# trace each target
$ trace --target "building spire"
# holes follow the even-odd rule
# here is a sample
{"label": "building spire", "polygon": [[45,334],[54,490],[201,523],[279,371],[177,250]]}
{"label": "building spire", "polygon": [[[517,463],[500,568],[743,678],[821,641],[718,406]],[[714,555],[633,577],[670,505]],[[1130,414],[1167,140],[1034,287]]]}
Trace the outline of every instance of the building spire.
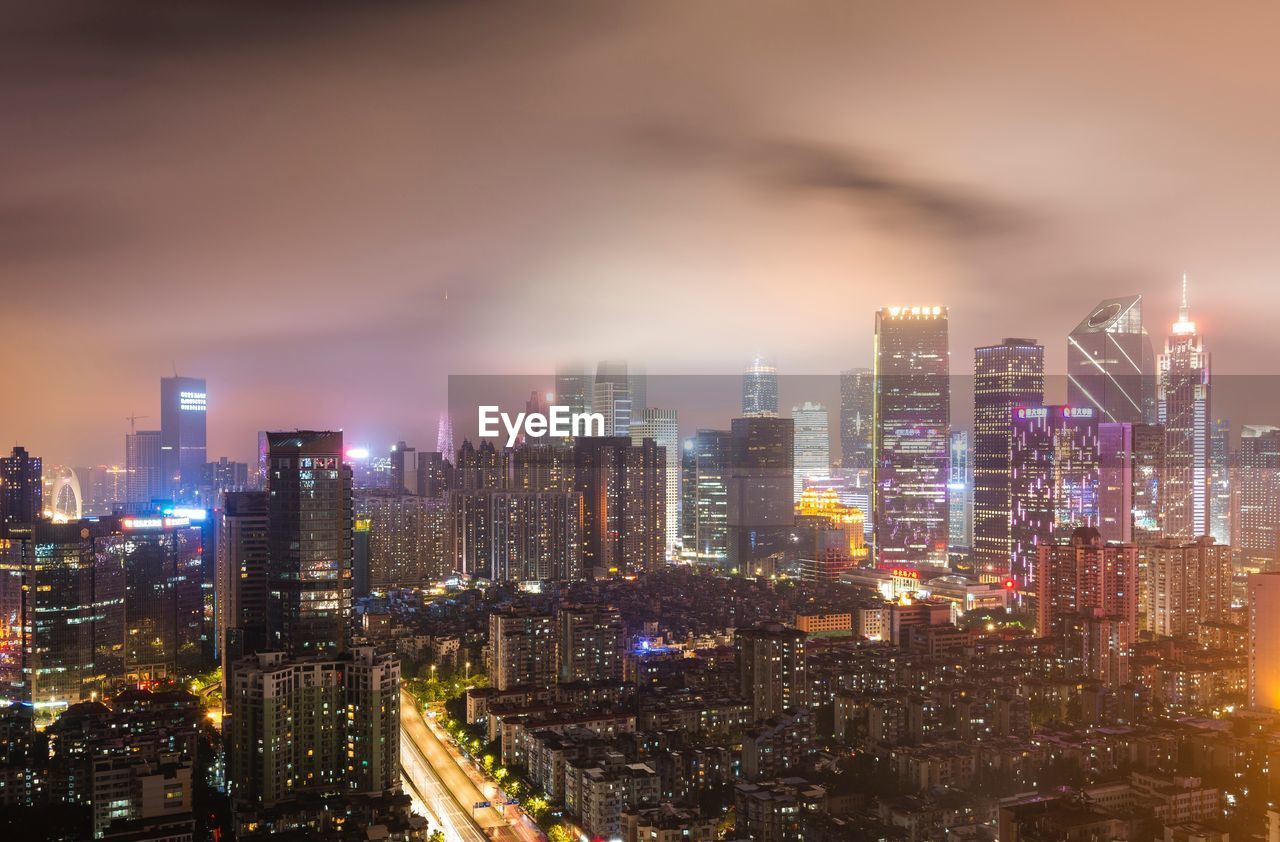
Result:
{"label": "building spire", "polygon": [[1192,334],[1196,332],[1196,327],[1190,316],[1188,297],[1188,280],[1187,273],[1182,274],[1181,298],[1178,319],[1173,326],[1173,334],[1178,335]]}

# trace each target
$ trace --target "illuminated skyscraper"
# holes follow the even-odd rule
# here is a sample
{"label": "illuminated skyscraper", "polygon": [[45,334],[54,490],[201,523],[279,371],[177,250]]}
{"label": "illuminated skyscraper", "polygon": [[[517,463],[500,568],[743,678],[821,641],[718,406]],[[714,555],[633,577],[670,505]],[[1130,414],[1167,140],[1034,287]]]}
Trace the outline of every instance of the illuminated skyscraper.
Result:
{"label": "illuminated skyscraper", "polygon": [[269,433],[269,588],[272,593],[268,645],[296,655],[339,655],[347,650],[351,604],[352,528],[352,484],[350,468],[343,463],[342,432],[298,431]]}
{"label": "illuminated skyscraper", "polygon": [[623,658],[625,643],[625,631],[620,612],[611,605],[594,604],[569,604],[560,606],[556,612],[558,668],[558,682],[565,683],[582,681],[593,682],[620,682],[623,678]]}
{"label": "illuminated skyscraper", "polygon": [[445,564],[445,504],[441,499],[420,496],[395,489],[362,489],[354,493],[354,507],[356,518],[368,521],[368,586],[379,591],[393,588],[422,586],[442,579],[447,571]]}
{"label": "illuminated skyscraper", "polygon": [[971,560],[972,530],[972,483],[970,449],[970,439],[968,431],[952,431],[949,440],[949,468],[948,491],[949,521],[949,561],[954,568],[967,567]]}
{"label": "illuminated skyscraper", "polygon": [[33,524],[42,514],[43,483],[42,478],[42,460],[38,457],[32,457],[24,448],[15,446],[8,457],[0,457],[0,538],[10,526]]}
{"label": "illuminated skyscraper", "polygon": [[1249,567],[1266,571],[1280,570],[1280,427],[1257,425],[1244,425],[1241,432],[1238,475],[1240,484],[1239,497],[1239,538],[1241,563]]}
{"label": "illuminated skyscraper", "polygon": [[1096,531],[1099,519],[1098,500],[1099,477],[1097,412],[1089,406],[1019,407],[1013,411],[1013,444],[1011,480],[1013,561],[1011,574],[1020,587],[1034,589],[1033,578],[1038,547],[1067,540],[1082,526]]}
{"label": "illuminated skyscraper", "polygon": [[753,627],[736,629],[734,637],[735,653],[739,679],[739,689],[741,696],[750,702],[752,718],[757,721],[775,716],[790,708],[805,706],[809,697],[806,667],[806,634],[777,622],[763,622]]}
{"label": "illuminated skyscraper", "polygon": [[1211,425],[1210,455],[1209,534],[1220,544],[1231,544],[1232,537],[1233,503],[1231,424],[1229,420],[1217,419]]}
{"label": "illuminated skyscraper", "polygon": [[794,521],[794,420],[787,418],[760,415],[732,419],[728,453],[727,512],[730,566],[745,575],[754,575],[754,570],[765,570],[763,561],[771,556],[776,557],[790,549],[790,534]]}
{"label": "illuminated skyscraper", "polygon": [[640,445],[633,445],[629,437],[579,437],[574,443],[575,489],[582,498],[583,567],[598,574],[627,573],[657,569],[664,562],[666,547],[666,453],[653,439],[644,439]]}
{"label": "illuminated skyscraper", "polygon": [[1166,457],[1163,490],[1163,529],[1166,537],[1190,541],[1209,532],[1211,429],[1210,400],[1210,356],[1190,316],[1184,275],[1179,315],[1158,362],[1158,414],[1166,435]]}
{"label": "illuminated skyscraper", "polygon": [[265,649],[267,639],[268,607],[268,495],[266,491],[231,492],[225,495],[219,517],[217,567],[218,595],[216,606],[217,640],[225,675],[229,675],[229,665],[241,657]]}
{"label": "illuminated skyscraper", "polygon": [[948,315],[946,308],[934,307],[889,307],[877,311],[875,334],[875,399],[873,505],[875,555],[881,561],[912,561],[946,566],[949,525],[947,496],[950,414]]}
{"label": "illuminated skyscraper", "polygon": [[207,394],[205,379],[175,376],[161,379],[161,434],[162,468],[167,495],[176,498],[192,497],[198,494],[207,460],[206,439]]}
{"label": "illuminated skyscraper", "polygon": [[146,503],[168,497],[170,488],[165,483],[162,453],[162,431],[144,431],[129,433],[126,438],[125,466],[127,474],[127,502],[132,503]]}
{"label": "illuminated skyscraper", "polygon": [[1249,575],[1247,595],[1248,641],[1248,704],[1252,710],[1280,712],[1280,571]]}
{"label": "illuminated skyscraper", "polygon": [[847,470],[871,470],[873,431],[874,388],[871,369],[856,368],[842,372],[840,379],[841,392],[840,423],[841,467]]}
{"label": "illuminated skyscraper", "polygon": [[1205,536],[1190,542],[1167,540],[1140,549],[1140,558],[1145,562],[1146,610],[1146,629],[1157,636],[1194,635],[1201,622],[1230,622],[1233,572],[1231,547],[1216,544],[1211,537]]}
{"label": "illuminated skyscraper", "polygon": [[766,416],[770,417],[778,415],[778,384],[776,368],[761,356],[756,356],[744,372],[742,384],[742,414],[746,417]]}
{"label": "illuminated skyscraper", "polygon": [[583,366],[563,366],[558,368],[555,377],[555,404],[569,407],[571,413],[581,413],[593,411],[594,378]]}
{"label": "illuminated skyscraper", "polygon": [[830,436],[828,411],[820,404],[807,402],[802,406],[792,408],[791,414],[794,425],[794,480],[793,487],[794,499],[798,500],[808,480],[824,480],[830,478]]}
{"label": "illuminated skyscraper", "polygon": [[1163,537],[1161,496],[1166,446],[1164,428],[1159,424],[1108,423],[1099,424],[1099,530],[1105,541],[1136,544],[1141,547],[1155,543]]}
{"label": "illuminated skyscraper", "polygon": [[629,436],[634,406],[639,395],[633,395],[633,387],[638,385],[628,373],[628,367],[626,361],[601,361],[598,365],[593,384],[592,412],[601,414],[605,420],[604,427],[607,434],[618,436]]}
{"label": "illuminated skyscraper", "polygon": [[989,581],[1002,581],[1009,573],[1013,549],[1011,528],[1012,518],[1011,475],[1012,469],[1014,408],[1042,406],[1044,399],[1044,348],[1033,340],[1009,338],[999,344],[975,348],[973,467],[972,475],[973,561],[977,574]]}
{"label": "illuminated skyscraper", "polygon": [[1153,422],[1156,418],[1155,383],[1155,357],[1149,337],[1143,325],[1141,295],[1103,300],[1067,337],[1068,404],[1072,406],[1091,406],[1099,412],[1099,422]]}
{"label": "illuminated skyscraper", "polygon": [[728,469],[730,454],[730,435],[729,431],[702,429],[685,441],[682,460],[682,509],[683,555],[685,559],[722,567],[727,563],[729,552],[728,521]]}
{"label": "illuminated skyscraper", "polygon": [[665,504],[666,554],[668,559],[673,559],[680,539],[680,483],[681,453],[677,413],[674,409],[646,408],[633,413],[633,420],[630,430],[633,445],[640,445],[646,438],[651,439],[664,449],[666,461],[666,500]]}
{"label": "illuminated skyscraper", "polygon": [[454,440],[452,422],[449,415],[446,411],[440,415],[438,424],[436,450],[442,455],[445,461],[452,463],[457,459],[457,452],[454,447]]}

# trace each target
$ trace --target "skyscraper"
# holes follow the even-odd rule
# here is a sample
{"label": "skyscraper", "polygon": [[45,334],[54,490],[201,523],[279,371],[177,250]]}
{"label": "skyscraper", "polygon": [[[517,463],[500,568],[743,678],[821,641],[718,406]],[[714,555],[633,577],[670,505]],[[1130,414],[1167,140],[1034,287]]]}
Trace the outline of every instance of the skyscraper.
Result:
{"label": "skyscraper", "polygon": [[32,524],[42,516],[43,506],[42,460],[38,457],[32,457],[23,447],[14,446],[9,457],[0,457],[0,538],[10,527]]}
{"label": "skyscraper", "polygon": [[352,532],[352,492],[350,468],[343,463],[342,432],[300,431],[269,433],[269,586],[274,595],[270,607],[270,646],[295,655],[338,655],[346,651],[351,600]]}
{"label": "skyscraper", "polygon": [[264,650],[267,639],[268,607],[268,493],[264,491],[226,493],[219,516],[217,567],[218,595],[216,602],[217,645],[222,656],[224,676],[228,676],[230,664],[247,654]]}
{"label": "skyscraper", "polygon": [[1220,544],[1231,544],[1232,536],[1233,495],[1231,425],[1227,419],[1216,419],[1211,426],[1210,456],[1209,534]]}
{"label": "skyscraper", "polygon": [[623,657],[625,642],[625,631],[620,612],[613,606],[591,603],[561,605],[557,611],[556,622],[557,626],[558,682],[563,683],[584,681],[589,682],[620,682],[623,677]]}
{"label": "skyscraper", "polygon": [[1122,422],[1106,422],[1098,425],[1099,490],[1099,530],[1105,541],[1147,546],[1160,540],[1163,536],[1161,496],[1163,482],[1166,440],[1162,425]]}
{"label": "skyscraper", "polygon": [[820,404],[807,402],[801,406],[792,408],[791,413],[794,424],[794,478],[793,489],[794,499],[798,500],[808,480],[822,480],[830,477],[830,436],[828,411]]}
{"label": "skyscraper", "polygon": [[674,558],[676,548],[680,539],[680,485],[681,453],[677,413],[674,409],[645,408],[634,412],[630,433],[633,445],[641,445],[646,438],[654,440],[664,450],[666,462],[666,498],[665,503],[666,555],[668,559]]}
{"label": "skyscraper", "polygon": [[606,361],[598,364],[593,384],[592,411],[604,416],[604,429],[607,434],[618,436],[629,436],[632,418],[633,406],[633,386],[637,385],[628,373],[628,367],[625,361]]}
{"label": "skyscraper", "polygon": [[776,368],[762,356],[757,356],[751,362],[744,373],[742,383],[742,414],[746,417],[764,416],[769,417],[778,415],[778,384]]}
{"label": "skyscraper", "polygon": [[1248,674],[1247,687],[1249,708],[1260,711],[1280,712],[1280,571],[1249,575],[1247,595],[1248,641]]}
{"label": "skyscraper", "polygon": [[729,552],[728,519],[728,473],[731,443],[729,431],[702,429],[685,441],[682,457],[682,530],[683,554],[685,559],[724,568],[727,563]]}
{"label": "skyscraper", "polygon": [[444,568],[500,582],[579,579],[582,575],[582,535],[583,505],[581,493],[564,491],[454,491],[446,495]]}
{"label": "skyscraper", "polygon": [[752,719],[758,721],[778,715],[788,708],[805,707],[808,699],[805,633],[776,622],[764,622],[753,627],[736,629],[734,637],[735,651],[741,696],[750,702]]}
{"label": "skyscraper", "polygon": [[569,407],[571,413],[581,413],[593,411],[594,378],[583,366],[560,366],[556,371],[554,391],[556,404]]}
{"label": "skyscraper", "polygon": [[1146,629],[1157,636],[1194,635],[1201,622],[1229,622],[1231,618],[1232,584],[1233,569],[1230,546],[1216,544],[1210,536],[1204,536],[1190,542],[1168,539],[1140,549],[1140,556],[1146,567]]}
{"label": "skyscraper", "polygon": [[598,574],[627,573],[657,569],[664,562],[666,547],[666,453],[652,438],[634,446],[628,436],[580,437],[574,442],[575,490],[581,495],[583,510],[583,566]]}
{"label": "skyscraper", "polygon": [[871,368],[854,368],[842,372],[840,379],[841,394],[840,423],[841,467],[847,470],[871,470],[873,436],[872,431],[874,404],[874,388]]}
{"label": "skyscraper", "polygon": [[729,564],[743,575],[753,575],[764,559],[784,553],[789,547],[790,530],[794,523],[794,420],[773,416],[759,415],[732,419],[727,461],[727,520],[729,540]]}
{"label": "skyscraper", "polygon": [[1280,570],[1280,427],[1260,425],[1244,425],[1241,432],[1239,460],[1239,540],[1241,561],[1245,566],[1265,571]]}
{"label": "skyscraper", "polygon": [[1009,338],[999,344],[975,348],[974,411],[974,434],[972,446],[973,520],[973,560],[975,572],[986,581],[1001,581],[1009,575],[1013,550],[1011,481],[1012,471],[1014,408],[1041,406],[1044,401],[1044,348],[1033,340]]}
{"label": "skyscraper", "polygon": [[555,682],[557,674],[556,653],[556,626],[552,615],[519,606],[514,606],[489,613],[489,680],[492,687],[500,691],[527,685],[544,686]]}
{"label": "skyscraper", "polygon": [[949,561],[953,568],[967,568],[971,560],[972,530],[972,482],[970,448],[970,439],[968,431],[952,431],[949,440],[949,468],[948,491],[949,519]]}
{"label": "skyscraper", "polygon": [[1166,435],[1166,456],[1163,489],[1163,530],[1167,537],[1188,541],[1206,534],[1209,528],[1211,430],[1210,399],[1210,356],[1189,312],[1185,275],[1179,317],[1158,360],[1158,416]]}
{"label": "skyscraper", "polygon": [[1141,295],[1103,300],[1072,330],[1067,339],[1068,404],[1074,406],[1090,406],[1099,412],[1099,422],[1153,422],[1156,417],[1155,386],[1155,358],[1149,337],[1143,325]]}
{"label": "skyscraper", "polygon": [[452,422],[449,414],[445,412],[440,414],[437,432],[436,452],[441,453],[445,461],[452,463],[457,459],[457,453],[455,449]]}
{"label": "skyscraper", "polygon": [[877,311],[875,333],[875,399],[873,509],[875,554],[880,561],[912,561],[946,566],[949,519],[947,500],[950,414],[948,315],[945,307],[889,307]]}
{"label": "skyscraper", "polygon": [[175,376],[161,379],[161,432],[162,470],[167,495],[176,498],[190,498],[197,495],[202,484],[204,468],[207,461],[206,438],[207,396],[205,379]]}
{"label": "skyscraper", "polygon": [[362,489],[353,493],[355,517],[368,522],[368,586],[375,590],[405,587],[419,587],[443,578],[447,570],[445,559],[446,507],[442,499],[419,496],[395,489]]}
{"label": "skyscraper", "polygon": [[162,460],[161,431],[144,431],[131,432],[126,438],[125,466],[127,474],[127,502],[132,503],[149,503],[154,500],[167,498],[169,489],[165,482]]}
{"label": "skyscraper", "polygon": [[1069,539],[1081,526],[1096,529],[1098,522],[1098,490],[1099,482],[1097,413],[1092,407],[1047,406],[1043,407],[1020,407],[1014,410],[1011,488],[1012,510],[1011,532],[1013,551],[1012,577],[1024,589],[1032,586],[1038,547]]}

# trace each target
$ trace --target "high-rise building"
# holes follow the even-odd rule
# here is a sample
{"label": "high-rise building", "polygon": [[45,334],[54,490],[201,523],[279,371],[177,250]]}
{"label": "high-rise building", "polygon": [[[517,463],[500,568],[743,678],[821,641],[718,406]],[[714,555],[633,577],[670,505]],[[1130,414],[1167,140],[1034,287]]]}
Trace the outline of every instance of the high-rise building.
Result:
{"label": "high-rise building", "polygon": [[1159,540],[1163,537],[1161,496],[1165,457],[1166,438],[1162,425],[1124,422],[1106,422],[1098,425],[1099,495],[1099,529],[1105,541],[1136,544],[1144,547]]}
{"label": "high-rise building", "polygon": [[666,453],[652,438],[634,446],[629,436],[581,437],[574,442],[575,488],[582,498],[582,563],[585,570],[594,570],[595,574],[628,573],[656,569],[662,565],[666,550]]}
{"label": "high-rise building", "polygon": [[167,497],[186,498],[197,495],[202,484],[204,468],[207,462],[206,437],[207,396],[205,379],[175,376],[161,379],[161,465]]}
{"label": "high-rise building", "polygon": [[599,362],[593,383],[592,402],[592,411],[604,417],[604,432],[614,436],[629,436],[634,403],[633,386],[638,385],[628,373],[628,367],[625,361],[606,361]]}
{"label": "high-rise building", "polygon": [[544,686],[555,682],[557,674],[556,651],[556,623],[552,615],[521,607],[510,607],[491,612],[489,616],[489,685],[500,691],[528,685]]}
{"label": "high-rise building", "polygon": [[566,441],[529,439],[523,442],[510,453],[511,471],[511,488],[516,491],[557,492],[571,491],[573,487],[573,449]]}
{"label": "high-rise building", "polygon": [[418,494],[418,462],[416,448],[409,446],[405,441],[400,441],[392,446],[390,454],[391,476],[391,482],[390,489],[399,493]]}
{"label": "high-rise building", "polygon": [[268,616],[268,494],[265,490],[226,493],[219,515],[217,569],[216,640],[226,678],[230,672],[230,665],[246,655],[265,650],[267,640]]}
{"label": "high-rise building", "polygon": [[1099,517],[1098,499],[1099,481],[1097,412],[1089,406],[1017,407],[1013,412],[1014,435],[1011,478],[1013,563],[1011,573],[1013,579],[1024,589],[1033,584],[1038,547],[1069,539],[1079,527],[1097,528]]}
{"label": "high-rise building", "polygon": [[1100,422],[1153,423],[1156,419],[1155,380],[1155,358],[1150,339],[1143,325],[1142,296],[1134,295],[1101,301],[1067,337],[1068,404],[1074,406],[1091,406],[1098,412]]}
{"label": "high-rise building", "polygon": [[144,431],[131,432],[126,437],[125,457],[127,501],[134,504],[148,504],[153,501],[169,497],[169,487],[166,483],[162,457],[162,431]]}
{"label": "high-rise building", "polygon": [[625,643],[625,631],[620,612],[611,605],[581,603],[563,605],[558,608],[556,617],[557,627],[558,679],[560,683],[581,682],[620,682],[623,677],[623,655]]}
{"label": "high-rise building", "polygon": [[0,457],[0,536],[4,535],[8,528],[21,525],[31,525],[43,515],[43,505],[42,460],[38,457],[32,457],[23,447],[14,446],[9,457]]}
{"label": "high-rise building", "polygon": [[809,480],[824,480],[830,478],[830,435],[828,411],[820,404],[808,402],[799,407],[793,407],[791,413],[794,424],[794,475],[793,498],[797,501]]}
{"label": "high-rise building", "polygon": [[1210,396],[1210,356],[1190,314],[1187,299],[1186,279],[1184,275],[1179,317],[1158,360],[1158,416],[1166,435],[1165,472],[1162,493],[1164,535],[1169,538],[1190,540],[1209,533],[1211,431]]}
{"label": "high-rise building", "polygon": [[582,495],[576,492],[536,491],[459,492],[449,492],[446,499],[445,567],[472,576],[507,582],[578,579],[582,577],[582,532],[583,510]]}
{"label": "high-rise building", "polygon": [[776,367],[761,356],[757,356],[750,363],[744,373],[742,383],[742,414],[746,417],[770,417],[778,415],[778,383]]}
{"label": "high-rise building", "polygon": [[447,456],[440,452],[418,452],[418,488],[417,493],[422,496],[433,498],[441,498],[453,485],[453,455]]}
{"label": "high-rise building", "polygon": [[1247,693],[1249,707],[1254,710],[1280,712],[1280,572],[1253,573],[1249,576],[1247,589],[1248,653]]}
{"label": "high-rise building", "polygon": [[461,490],[469,491],[488,490],[499,490],[507,487],[508,450],[498,451],[489,440],[482,441],[479,448],[475,448],[468,439],[464,439],[463,443],[458,453],[455,474],[455,485]]}
{"label": "high-rise building", "polygon": [[1140,549],[1140,559],[1145,565],[1146,609],[1146,630],[1158,636],[1194,635],[1201,622],[1230,622],[1231,616],[1232,576],[1232,547],[1217,544],[1208,535],[1191,542],[1182,542],[1170,539]]}
{"label": "high-rise building", "polygon": [[846,470],[870,471],[872,458],[872,431],[874,404],[874,388],[871,368],[856,368],[843,371],[840,377],[841,398],[840,423],[841,467]]}
{"label": "high-rise building", "polygon": [[752,719],[758,721],[777,716],[787,709],[807,707],[808,701],[805,633],[777,622],[763,622],[752,627],[736,629],[734,636],[735,653],[739,679],[739,691],[742,697],[750,702]]}
{"label": "high-rise building", "polygon": [[1230,420],[1216,419],[1211,425],[1210,452],[1209,532],[1218,544],[1230,544],[1232,539],[1233,517],[1232,449]]}
{"label": "high-rise building", "polygon": [[584,366],[560,366],[556,371],[554,391],[556,404],[569,407],[570,413],[575,414],[592,411],[594,404],[594,377]]}
{"label": "high-rise building", "polygon": [[727,564],[729,552],[728,513],[728,472],[731,441],[729,431],[702,429],[685,441],[682,457],[682,544],[684,559],[723,568]]}
{"label": "high-rise building", "polygon": [[949,439],[949,467],[948,490],[949,522],[949,561],[952,567],[958,569],[968,569],[971,563],[971,552],[973,531],[972,508],[972,484],[970,438],[968,431],[951,431]]}
{"label": "high-rise building", "polygon": [[269,433],[269,590],[274,594],[270,605],[269,646],[297,656],[338,655],[347,650],[352,581],[352,484],[350,468],[343,463],[342,432],[298,431]]}
{"label": "high-rise building", "polygon": [[1096,527],[1082,527],[1074,531],[1069,541],[1041,544],[1038,548],[1035,581],[1038,632],[1042,635],[1063,638],[1067,644],[1065,651],[1078,662],[1081,675],[1112,685],[1125,684],[1129,678],[1128,663],[1137,632],[1138,593],[1138,552],[1136,546],[1104,543]]}
{"label": "high-rise building", "polygon": [[947,496],[950,407],[948,316],[946,308],[934,307],[889,307],[877,311],[875,334],[875,404],[873,497],[874,553],[881,562],[904,561],[946,566],[949,519]]}
{"label": "high-rise building", "polygon": [[1011,484],[1014,435],[1014,408],[1041,406],[1044,401],[1044,348],[1033,340],[1009,338],[999,344],[975,348],[974,409],[974,433],[972,447],[973,560],[975,572],[986,581],[1003,581],[1010,573],[1013,550],[1012,531],[1012,493]]}
{"label": "high-rise building", "polygon": [[633,445],[642,445],[644,439],[651,439],[664,450],[666,462],[666,491],[665,507],[666,557],[673,560],[680,538],[680,484],[681,453],[677,413],[674,409],[646,408],[637,411],[633,410],[633,419],[630,432]]}
{"label": "high-rise building", "polygon": [[362,489],[354,494],[354,515],[369,522],[368,586],[374,590],[422,586],[442,579],[449,569],[445,562],[446,507],[443,499],[426,497],[393,489]]}
{"label": "high-rise building", "polygon": [[1257,425],[1244,425],[1241,431],[1238,474],[1240,487],[1238,496],[1240,560],[1247,567],[1265,571],[1280,570],[1280,427]]}
{"label": "high-rise building", "polygon": [[453,427],[450,415],[446,412],[440,415],[438,423],[436,448],[436,452],[441,453],[446,461],[453,462],[457,452],[454,445]]}
{"label": "high-rise building", "polygon": [[754,575],[757,569],[765,573],[763,562],[767,558],[780,556],[790,548],[790,530],[794,523],[794,420],[774,416],[759,415],[732,419],[728,451],[727,514],[730,567],[744,575]]}

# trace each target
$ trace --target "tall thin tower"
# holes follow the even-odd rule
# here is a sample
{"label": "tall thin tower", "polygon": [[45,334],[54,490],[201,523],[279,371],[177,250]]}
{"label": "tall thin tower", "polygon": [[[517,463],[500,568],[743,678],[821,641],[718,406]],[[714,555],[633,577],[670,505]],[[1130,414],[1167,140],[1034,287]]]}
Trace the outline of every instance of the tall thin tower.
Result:
{"label": "tall thin tower", "polygon": [[1159,421],[1165,427],[1166,447],[1163,505],[1165,537],[1187,540],[1209,533],[1210,469],[1212,426],[1210,411],[1210,356],[1190,314],[1187,291],[1187,280],[1184,274],[1178,320],[1173,325],[1163,353],[1159,356],[1157,393]]}

